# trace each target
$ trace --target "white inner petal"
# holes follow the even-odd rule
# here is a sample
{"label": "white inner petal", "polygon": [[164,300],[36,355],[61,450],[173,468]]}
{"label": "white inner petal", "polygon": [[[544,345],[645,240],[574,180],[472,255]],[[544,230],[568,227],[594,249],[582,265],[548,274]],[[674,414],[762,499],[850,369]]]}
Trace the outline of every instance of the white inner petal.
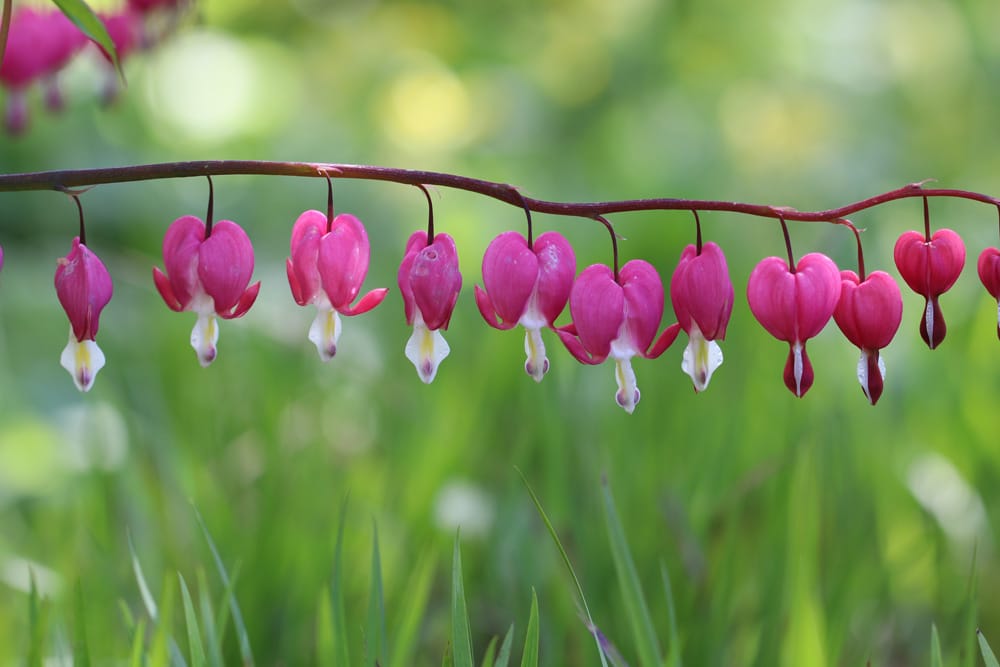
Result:
{"label": "white inner petal", "polygon": [[635,375],[629,358],[616,360],[616,381],[618,386],[618,390],[616,394],[616,401],[624,410],[630,414],[634,412],[635,407],[640,399],[640,393],[638,389]]}
{"label": "white inner petal", "polygon": [[203,367],[207,367],[215,360],[217,353],[217,344],[219,333],[217,319],[215,313],[199,313],[198,318],[192,332],[190,342],[197,354],[199,362]]}
{"label": "white inner petal", "polygon": [[439,330],[429,330],[418,312],[415,318],[413,332],[405,347],[405,355],[415,367],[421,380],[427,384],[431,383],[435,377],[439,364],[450,354],[450,348]]}
{"label": "white inner petal", "polygon": [[60,356],[60,363],[72,376],[75,386],[82,392],[88,392],[92,386],[97,374],[105,365],[105,356],[95,341],[87,340],[78,342],[74,336],[71,327],[69,341]]}
{"label": "white inner petal", "polygon": [[326,362],[332,359],[336,354],[338,341],[342,331],[341,321],[338,313],[330,307],[325,308],[320,306],[309,330],[308,338],[316,347],[322,361]]}
{"label": "white inner petal", "polygon": [[681,366],[682,370],[692,378],[696,392],[702,392],[708,387],[712,374],[723,362],[723,355],[721,349],[715,341],[707,341],[701,333],[696,324],[692,323],[692,329],[689,335],[689,342],[684,351]]}
{"label": "white inner petal", "polygon": [[525,371],[529,375],[537,382],[541,382],[549,367],[549,361],[546,356],[546,352],[544,343],[542,339],[540,329],[536,328],[526,328],[524,346],[527,357],[525,365]]}

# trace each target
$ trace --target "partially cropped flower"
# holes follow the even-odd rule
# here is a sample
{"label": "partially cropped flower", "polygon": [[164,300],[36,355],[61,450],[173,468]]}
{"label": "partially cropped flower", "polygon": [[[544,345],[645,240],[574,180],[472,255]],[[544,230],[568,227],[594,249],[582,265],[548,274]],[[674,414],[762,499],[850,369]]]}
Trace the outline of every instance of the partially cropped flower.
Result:
{"label": "partially cropped flower", "polygon": [[[134,51],[140,47],[143,37],[143,28],[140,16],[132,11],[126,9],[117,13],[103,16],[102,19],[109,36],[113,42],[119,63],[123,63]],[[104,62],[104,71],[100,97],[102,104],[107,105],[113,104],[117,99],[121,90],[121,86],[118,73],[112,65],[110,56],[103,48],[99,46]]]}
{"label": "partially cropped flower", "polygon": [[381,303],[389,290],[385,288],[370,290],[354,307],[350,304],[357,297],[368,270],[370,258],[370,246],[364,226],[358,218],[347,213],[335,216],[328,232],[326,214],[316,210],[310,210],[301,214],[293,227],[291,239],[291,254],[286,263],[288,280],[295,302],[302,306],[314,304],[318,312],[310,328],[308,337],[316,346],[322,361],[329,361],[336,354],[338,341],[342,330],[339,314],[350,316],[366,313]]}
{"label": "partially cropped flower", "polygon": [[645,260],[631,260],[620,269],[618,282],[609,266],[597,264],[587,267],[574,283],[569,300],[572,323],[556,330],[558,335],[571,354],[581,363],[593,365],[600,364],[610,356],[616,363],[616,402],[629,413],[633,412],[640,396],[631,362],[632,357],[638,356],[651,359],[659,356],[674,342],[681,326],[675,322],[657,336],[664,308],[664,292],[661,279],[655,268]]}
{"label": "partially cropped flower", "polygon": [[803,397],[813,384],[814,374],[805,346],[808,339],[818,335],[832,316],[839,300],[841,291],[841,278],[835,263],[823,254],[811,252],[800,259],[793,273],[786,260],[776,257],[769,257],[759,262],[752,272],[748,282],[747,295],[750,308],[755,317],[766,330],[778,339],[789,343],[790,348],[783,375],[786,386],[798,397]]}
{"label": "partially cropped flower", "polygon": [[984,286],[991,295],[998,303],[998,324],[997,333],[1000,338],[1000,249],[993,247],[988,247],[982,252],[979,258],[977,267],[979,276]]}
{"label": "partially cropped flower", "polygon": [[688,245],[683,251],[671,281],[670,291],[672,304],[680,326],[688,334],[689,340],[682,359],[682,370],[691,377],[696,391],[700,392],[706,390],[713,372],[723,363],[723,353],[715,341],[724,339],[734,300],[734,291],[724,254],[717,244],[709,242],[704,244],[699,254],[695,245]]}
{"label": "partially cropped flower", "polygon": [[863,282],[854,271],[841,271],[842,285],[840,298],[834,313],[835,321],[848,340],[862,351],[857,368],[857,376],[865,395],[872,405],[876,404],[883,390],[885,374],[885,365],[879,351],[889,344],[900,326],[903,305],[899,287],[890,275],[882,271],[869,273]]}
{"label": "partially cropped flower", "polygon": [[921,336],[930,349],[934,349],[944,340],[946,333],[946,324],[938,302],[938,297],[952,287],[963,269],[965,260],[965,247],[959,235],[950,229],[941,229],[934,233],[928,242],[923,234],[916,231],[905,231],[896,242],[894,250],[894,259],[901,276],[911,289],[925,298],[925,307],[920,326]]}
{"label": "partially cropped flower", "polygon": [[546,232],[534,240],[533,247],[529,247],[526,238],[517,232],[508,231],[495,238],[488,247],[483,259],[482,270],[485,289],[475,286],[475,296],[478,308],[485,321],[494,328],[506,330],[521,324],[525,329],[526,372],[538,383],[550,367],[541,333],[543,327],[551,327],[565,307],[571,291],[576,270],[575,256],[567,240],[556,232]]}
{"label": "partially cropped flower", "polygon": [[4,254],[2,246],[0,246],[0,270],[2,270],[4,261]]}
{"label": "partially cropped flower", "polygon": [[425,231],[416,231],[409,238],[397,276],[404,303],[407,324],[413,326],[413,332],[407,343],[405,350],[406,356],[414,365],[422,381],[426,383],[433,381],[440,363],[449,354],[450,348],[439,331],[447,328],[462,285],[462,277],[459,269],[457,251],[454,240],[448,234],[435,234],[433,242],[429,243]]}
{"label": "partially cropped flower", "polygon": [[214,224],[207,239],[205,224],[196,216],[184,216],[174,221],[167,230],[163,244],[163,255],[166,274],[157,268],[153,269],[154,282],[166,305],[174,311],[194,311],[199,316],[191,336],[191,343],[202,366],[207,367],[217,356],[218,327],[215,315],[227,320],[243,316],[256,300],[261,282],[248,286],[254,267],[254,258],[252,244],[243,229],[233,221],[221,220]]}
{"label": "partially cropped flower", "polygon": [[97,373],[105,365],[105,357],[95,341],[101,312],[111,299],[113,290],[110,275],[101,260],[76,237],[68,255],[58,260],[54,283],[57,296],[70,322],[69,341],[60,358],[61,365],[70,373],[77,388],[85,393],[91,388]]}

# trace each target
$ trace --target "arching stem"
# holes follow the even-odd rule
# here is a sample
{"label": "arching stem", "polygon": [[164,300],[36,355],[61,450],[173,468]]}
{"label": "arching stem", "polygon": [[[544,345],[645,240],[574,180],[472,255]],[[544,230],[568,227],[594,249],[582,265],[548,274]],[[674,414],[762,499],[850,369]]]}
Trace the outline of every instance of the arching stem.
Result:
{"label": "arching stem", "polygon": [[796,271],[791,242],[787,224],[783,215],[779,213],[778,217],[781,227],[785,243],[788,260],[789,272],[794,274]]}
{"label": "arching stem", "polygon": [[533,249],[533,224],[531,214],[531,210],[524,197],[520,192],[515,190],[520,200],[526,215],[527,229],[527,244],[529,249]]}
{"label": "arching stem", "polygon": [[334,197],[332,179],[328,173],[324,172],[328,184],[327,201],[327,233],[331,233],[332,229],[334,217]]}
{"label": "arching stem", "polygon": [[74,201],[78,209],[79,219],[79,239],[81,245],[86,245],[86,239],[84,215],[81,201],[79,195],[75,193],[71,193],[70,195]]}
{"label": "arching stem", "polygon": [[205,239],[209,238],[211,234],[213,224],[214,208],[214,187],[211,175],[206,175],[209,186],[209,194],[205,225],[206,223]]}
{"label": "arching stem", "polygon": [[416,183],[415,186],[423,192],[427,201],[428,209],[427,242],[429,246],[434,240],[434,214],[432,198],[426,186],[420,183]]}
{"label": "arching stem", "polygon": [[694,216],[696,225],[696,254],[700,256],[702,249],[702,231],[701,227],[699,214],[697,209],[691,209]]}
{"label": "arching stem", "polygon": [[859,230],[857,228],[850,220],[843,219],[837,222],[847,227],[853,232],[856,239],[858,263],[858,273],[860,282],[864,282],[866,278],[866,274],[864,262],[863,248]]}
{"label": "arching stem", "polygon": [[609,232],[611,238],[613,261],[613,274],[615,282],[619,283],[619,254],[617,240],[617,235],[613,227],[612,223],[603,216],[599,215],[593,217],[594,219],[603,224]]}
{"label": "arching stem", "polygon": [[924,228],[925,228],[925,242],[930,243],[932,239],[931,238],[930,226],[929,203],[928,198],[924,195],[923,200]]}

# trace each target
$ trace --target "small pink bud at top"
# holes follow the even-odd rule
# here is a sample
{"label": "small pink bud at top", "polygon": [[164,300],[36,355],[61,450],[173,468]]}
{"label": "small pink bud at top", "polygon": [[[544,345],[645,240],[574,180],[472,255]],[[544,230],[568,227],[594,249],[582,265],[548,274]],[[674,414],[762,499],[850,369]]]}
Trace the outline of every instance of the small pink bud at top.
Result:
{"label": "small pink bud at top", "polygon": [[803,397],[814,381],[813,370],[805,348],[806,341],[820,332],[833,315],[841,293],[841,279],[836,264],[822,253],[809,253],[800,259],[794,272],[790,271],[786,260],[776,257],[768,257],[759,262],[750,275],[747,290],[748,303],[756,319],[772,336],[789,343],[790,349],[784,372],[785,385],[798,397]]}
{"label": "small pink bud at top", "polygon": [[321,358],[326,362],[334,356],[341,329],[338,313],[347,316],[357,315],[371,310],[382,302],[388,290],[383,288],[370,291],[353,307],[350,303],[357,297],[368,270],[370,258],[370,247],[365,229],[360,220],[353,215],[342,214],[335,217],[328,232],[326,214],[312,209],[301,214],[293,227],[291,242],[291,254],[286,263],[287,275],[293,296],[299,305],[315,304],[318,311],[308,336],[316,345]]}
{"label": "small pink bud at top", "polygon": [[440,332],[447,328],[462,285],[462,277],[459,269],[457,251],[454,240],[448,234],[435,234],[433,242],[428,244],[426,231],[417,231],[409,238],[397,277],[404,304],[407,323],[415,328],[406,346],[406,356],[414,365],[422,381],[429,384],[434,378],[440,363],[451,351]]}
{"label": "small pink bud at top", "polygon": [[734,291],[724,254],[717,244],[709,242],[703,245],[700,255],[695,245],[687,245],[683,251],[671,281],[671,301],[679,324],[689,337],[689,343],[684,353],[682,368],[692,379],[696,392],[705,391],[713,373],[723,361],[723,355],[716,341],[724,339],[734,300]]}
{"label": "small pink bud at top", "polygon": [[193,311],[200,315],[192,336],[192,342],[204,367],[215,359],[218,329],[214,319],[216,315],[225,319],[241,318],[256,300],[260,287],[260,282],[248,286],[254,267],[254,258],[252,244],[243,229],[232,221],[222,220],[215,223],[209,236],[205,239],[206,225],[196,216],[183,216],[172,223],[164,236],[163,255],[166,274],[154,266],[153,273],[155,284],[167,306],[176,311]]}
{"label": "small pink bud at top", "polygon": [[987,290],[998,303],[998,324],[997,333],[1000,338],[1000,249],[993,247],[987,247],[979,256],[977,267],[979,276],[982,283]]}
{"label": "small pink bud at top", "polygon": [[519,324],[525,327],[526,372],[537,381],[541,381],[549,366],[540,332],[542,327],[551,327],[565,307],[571,290],[576,269],[575,256],[567,240],[557,232],[547,232],[535,239],[533,247],[529,248],[526,239],[518,232],[510,231],[498,235],[488,247],[483,259],[482,270],[485,289],[475,286],[475,298],[480,312],[487,324],[495,328],[505,330]]}
{"label": "small pink bud at top", "polygon": [[113,290],[111,278],[106,268],[99,258],[83,244],[76,237],[70,252],[66,257],[58,259],[54,282],[58,298],[70,322],[70,335],[69,342],[61,357],[61,363],[71,374],[78,389],[85,392],[91,388],[96,374],[104,364],[104,357],[95,342],[101,312],[111,299]]}
{"label": "small pink bud at top", "polygon": [[[116,13],[103,15],[101,18],[110,37],[115,47],[116,55],[121,63],[128,57],[138,48],[141,42],[142,30],[141,20],[137,14],[128,10]],[[110,56],[102,47],[98,47],[105,59],[110,61]]]}
{"label": "small pink bud at top", "polygon": [[572,323],[556,330],[560,339],[575,358],[584,364],[599,364],[610,356],[616,361],[616,378],[619,383],[615,401],[628,412],[632,413],[640,397],[631,365],[631,357],[657,358],[672,344],[680,330],[679,324],[672,324],[657,337],[664,307],[664,294],[661,280],[654,267],[643,260],[630,260],[620,271],[617,283],[609,266],[596,264],[587,267],[574,283],[569,300]]}
{"label": "small pink bud at top", "polygon": [[858,377],[865,395],[874,406],[882,393],[885,374],[885,366],[879,351],[889,344],[899,328],[902,315],[902,299],[900,290],[894,279],[885,272],[877,271],[870,273],[863,282],[855,272],[846,270],[841,272],[842,282],[841,296],[834,312],[835,321],[848,340],[860,349],[862,354],[858,367]]}
{"label": "small pink bud at top", "polygon": [[965,247],[959,235],[950,229],[941,229],[934,233],[929,242],[921,232],[905,231],[896,242],[894,250],[894,259],[901,276],[911,289],[925,298],[925,308],[920,327],[921,336],[930,349],[934,349],[944,340],[946,333],[946,324],[938,303],[938,297],[949,289],[959,277],[965,263]]}

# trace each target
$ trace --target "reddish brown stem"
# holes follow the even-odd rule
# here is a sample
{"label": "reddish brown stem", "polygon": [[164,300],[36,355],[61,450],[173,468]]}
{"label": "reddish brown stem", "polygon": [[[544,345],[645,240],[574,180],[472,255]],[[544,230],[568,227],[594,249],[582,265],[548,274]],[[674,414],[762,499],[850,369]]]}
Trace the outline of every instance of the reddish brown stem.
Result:
{"label": "reddish brown stem", "polygon": [[593,218],[604,225],[610,234],[612,246],[613,274],[615,282],[620,284],[619,279],[619,254],[617,240],[617,235],[611,222],[601,215],[597,215]]}
{"label": "reddish brown stem", "polygon": [[295,162],[235,161],[193,161],[92,169],[51,171],[0,175],[0,191],[51,190],[101,184],[213,175],[263,175],[309,177],[323,177],[325,172],[334,178],[387,181],[411,185],[434,185],[478,193],[518,207],[525,206],[533,212],[588,218],[620,212],[647,210],[679,210],[724,211],[775,219],[782,217],[788,221],[829,222],[896,200],[917,197],[946,197],[972,200],[1000,207],[1000,198],[965,190],[922,187],[922,183],[913,183],[836,208],[816,211],[801,211],[788,207],[717,200],[659,198],[588,202],[559,202],[525,197],[512,185],[445,173],[363,165]]}
{"label": "reddish brown stem", "polygon": [[858,273],[860,282],[864,282],[866,279],[866,274],[864,262],[863,248],[859,230],[857,228],[850,220],[845,219],[838,222],[849,228],[853,233],[856,239],[858,263]]}
{"label": "reddish brown stem", "polygon": [[12,5],[12,0],[3,0],[2,13],[0,16],[0,65],[2,65],[5,53],[11,19]]}
{"label": "reddish brown stem", "polygon": [[792,247],[786,221],[783,215],[779,215],[779,220],[786,248],[788,262],[789,272],[793,274],[796,272],[796,265],[794,259]]}
{"label": "reddish brown stem", "polygon": [[434,228],[434,216],[432,199],[426,186],[421,183],[413,184],[422,191],[426,198],[428,207],[427,243],[428,247],[434,240],[435,231]]}

